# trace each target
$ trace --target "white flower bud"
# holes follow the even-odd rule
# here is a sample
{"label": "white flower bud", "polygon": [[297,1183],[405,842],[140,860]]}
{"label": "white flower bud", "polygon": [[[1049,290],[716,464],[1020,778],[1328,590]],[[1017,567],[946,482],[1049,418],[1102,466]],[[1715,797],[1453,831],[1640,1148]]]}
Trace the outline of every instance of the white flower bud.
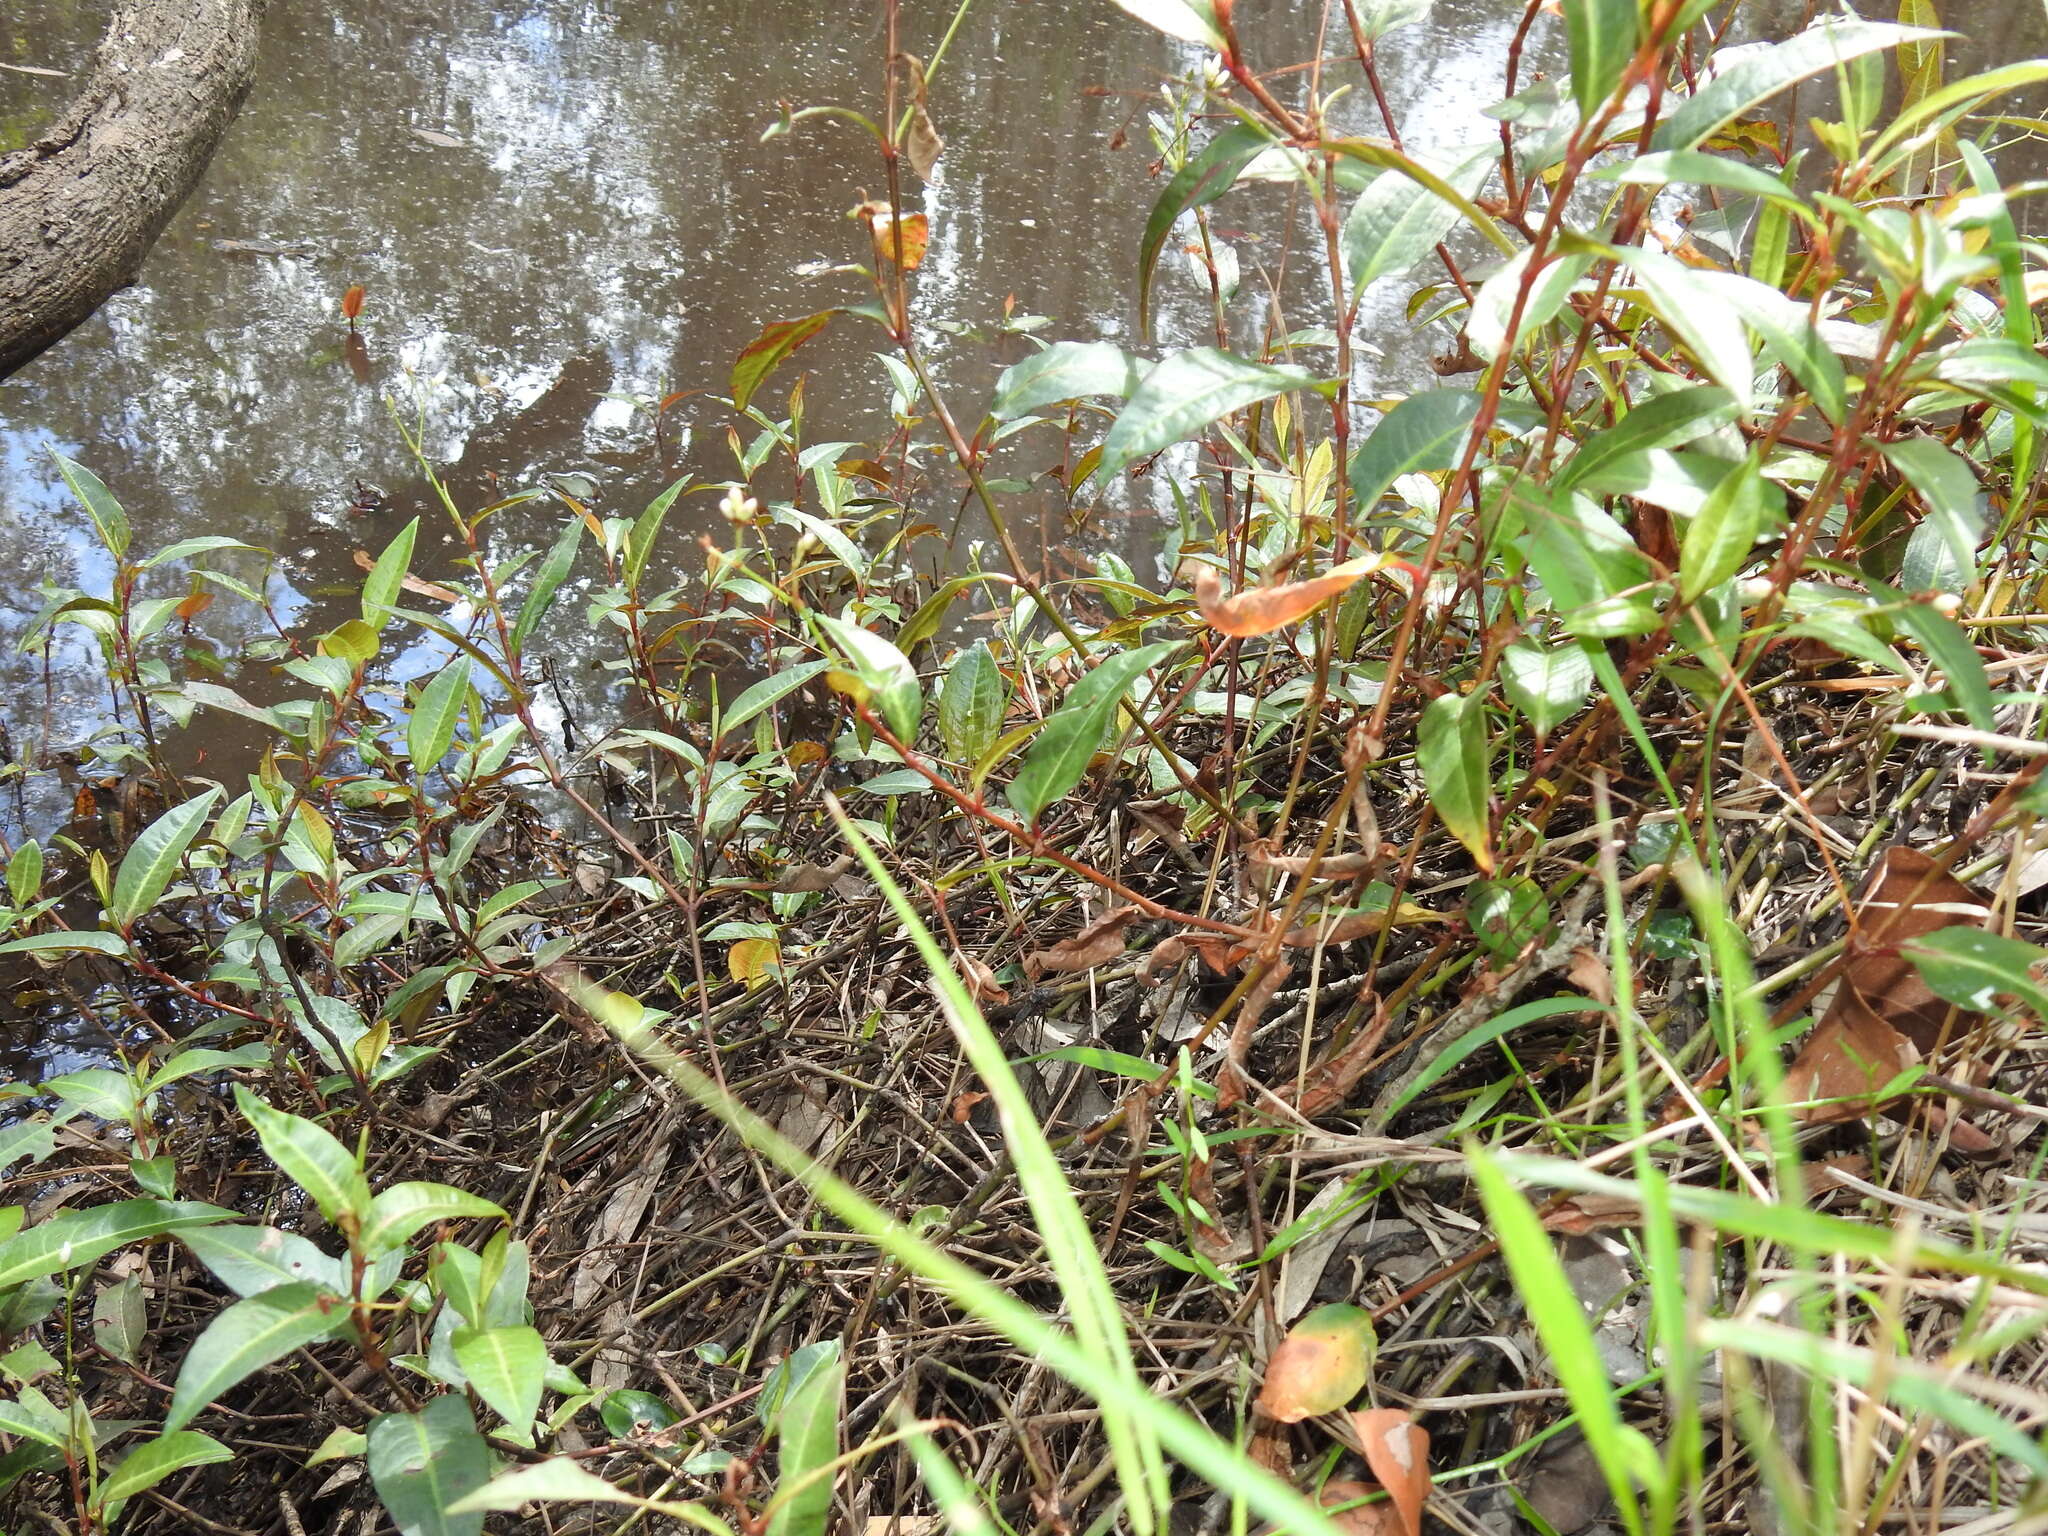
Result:
{"label": "white flower bud", "polygon": [[1748,578],[1741,584],[1741,595],[1745,603],[1760,603],[1772,595],[1775,590],[1775,584],[1770,578],[1760,575]]}
{"label": "white flower bud", "polygon": [[755,522],[759,512],[759,502],[742,486],[735,484],[728,489],[720,504],[720,510],[725,519],[736,526],[748,526]]}
{"label": "white flower bud", "polygon": [[1946,592],[1935,595],[1931,600],[1931,606],[1944,617],[1953,617],[1963,606],[1963,599],[1955,593]]}

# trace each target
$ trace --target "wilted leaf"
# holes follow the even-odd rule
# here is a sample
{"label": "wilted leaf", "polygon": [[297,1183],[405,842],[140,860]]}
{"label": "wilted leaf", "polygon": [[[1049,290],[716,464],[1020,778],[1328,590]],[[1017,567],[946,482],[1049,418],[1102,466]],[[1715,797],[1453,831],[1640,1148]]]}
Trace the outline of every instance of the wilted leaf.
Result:
{"label": "wilted leaf", "polygon": [[1331,1304],[1314,1309],[1297,1322],[1268,1360],[1258,1406],[1263,1413],[1282,1422],[1291,1423],[1344,1408],[1366,1383],[1375,1339],[1370,1312],[1350,1304]]}
{"label": "wilted leaf", "polygon": [[361,313],[366,295],[366,290],[363,284],[353,284],[345,291],[341,303],[341,313],[353,325]]}
{"label": "wilted leaf", "polygon": [[976,1001],[999,1005],[1009,1001],[1009,992],[999,985],[992,970],[984,963],[963,951],[956,949],[953,954],[955,963]]}
{"label": "wilted leaf", "polygon": [[904,151],[913,168],[922,180],[928,183],[933,182],[937,163],[944,150],[944,141],[938,133],[926,107],[920,103],[912,109],[911,120],[904,144]]}
{"label": "wilted leaf", "polygon": [[1338,564],[1322,576],[1272,587],[1248,588],[1225,599],[1221,594],[1221,580],[1212,569],[1204,567],[1196,579],[1196,600],[1205,621],[1219,632],[1234,637],[1251,637],[1267,634],[1297,622],[1364,577],[1401,562],[1383,553],[1374,553]]}
{"label": "wilted leaf", "polygon": [[915,271],[921,264],[929,242],[929,221],[924,213],[893,214],[887,201],[868,201],[854,210],[870,234],[879,259],[900,265],[904,271]]}
{"label": "wilted leaf", "polygon": [[1388,1491],[1405,1536],[1421,1536],[1423,1510],[1431,1484],[1428,1465],[1429,1435],[1408,1413],[1390,1409],[1358,1411],[1351,1416],[1370,1470]]}
{"label": "wilted leaf", "polygon": [[1027,953],[1021,962],[1027,975],[1034,980],[1049,971],[1066,972],[1089,969],[1122,956],[1124,952],[1124,931],[1141,913],[1135,905],[1113,908],[1079,933],[1048,948]]}

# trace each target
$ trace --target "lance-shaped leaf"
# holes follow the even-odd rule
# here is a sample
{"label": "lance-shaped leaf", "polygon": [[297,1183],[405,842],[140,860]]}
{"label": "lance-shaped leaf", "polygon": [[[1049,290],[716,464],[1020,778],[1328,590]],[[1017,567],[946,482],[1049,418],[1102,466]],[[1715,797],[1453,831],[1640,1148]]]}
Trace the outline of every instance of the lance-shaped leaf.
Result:
{"label": "lance-shaped leaf", "polygon": [[1404,474],[1452,469],[1466,446],[1466,436],[1481,407],[1481,396],[1470,390],[1431,390],[1408,396],[1384,416],[1354,455],[1349,473],[1359,516],[1369,514],[1395,480]]}
{"label": "lance-shaped leaf", "polygon": [[1490,750],[1485,727],[1485,706],[1482,696],[1445,693],[1426,706],[1418,727],[1418,759],[1429,798],[1443,824],[1468,850],[1483,872],[1491,874],[1493,863],[1489,832]]}
{"label": "lance-shaped leaf", "polygon": [[856,624],[821,612],[811,615],[829,643],[844,656],[890,730],[907,744],[914,740],[922,713],[923,698],[914,666],[891,641]]}
{"label": "lance-shaped leaf", "polygon": [[1040,728],[1006,793],[1011,807],[1027,822],[1034,822],[1044,810],[1078,785],[1095,753],[1101,749],[1125,692],[1174,647],[1171,642],[1160,642],[1108,657],[1072,687],[1063,705]]}
{"label": "lance-shaped leaf", "polygon": [[1569,46],[1572,95],[1583,118],[1591,119],[1617,86],[1640,40],[1643,10],[1638,0],[1565,0],[1564,10]]}
{"label": "lance-shaped leaf", "polygon": [[188,1228],[234,1219],[234,1213],[217,1206],[196,1202],[138,1199],[62,1212],[0,1241],[0,1293],[28,1281],[93,1264],[104,1255],[128,1243],[160,1237]]}
{"label": "lance-shaped leaf", "polygon": [[481,1513],[455,1512],[451,1507],[489,1483],[493,1459],[461,1394],[437,1397],[420,1413],[379,1415],[367,1425],[366,1461],[374,1488],[403,1536],[479,1536],[484,1521]]}
{"label": "lance-shaped leaf", "polygon": [[385,1188],[372,1200],[361,1224],[360,1245],[373,1258],[402,1247],[418,1230],[435,1223],[478,1218],[509,1219],[502,1206],[451,1186],[425,1181],[404,1181]]}
{"label": "lance-shaped leaf", "polygon": [[1257,363],[1209,346],[1172,353],[1148,373],[1106,437],[1098,473],[1107,481],[1139,459],[1194,436],[1232,411],[1297,389],[1321,387],[1313,375],[1298,367]]}
{"label": "lance-shaped leaf", "polygon": [[989,414],[999,421],[1009,421],[1053,404],[1086,397],[1110,395],[1126,398],[1139,386],[1137,363],[1113,343],[1060,341],[1005,369],[998,380]]}
{"label": "lance-shaped leaf", "polygon": [[182,1428],[223,1392],[297,1348],[331,1336],[349,1326],[350,1312],[346,1300],[307,1281],[273,1289],[239,1301],[218,1314],[192,1345],[180,1369],[165,1423],[166,1432]]}
{"label": "lance-shaped leaf", "polygon": [[973,763],[992,746],[1000,732],[1008,701],[1008,689],[999,666],[985,642],[980,641],[960,653],[949,666],[940,689],[937,710],[938,731],[946,752],[957,761]]}
{"label": "lance-shaped leaf", "polygon": [[415,517],[392,538],[370,568],[363,585],[361,596],[362,619],[374,629],[382,629],[389,621],[391,608],[395,604],[407,578],[420,520]]}
{"label": "lance-shaped leaf", "polygon": [[465,655],[449,664],[421,690],[407,724],[407,749],[415,770],[424,775],[437,765],[453,743],[457,724],[468,698],[471,663]]}
{"label": "lance-shaped leaf", "polygon": [[1885,456],[1920,496],[1929,520],[1936,526],[1958,570],[1973,582],[1976,568],[1976,547],[1984,525],[1983,501],[1976,474],[1963,458],[1945,444],[1930,437],[1903,438],[1884,445]]}
{"label": "lance-shaped leaf", "polygon": [[1141,330],[1149,334],[1151,285],[1158,258],[1179,217],[1193,209],[1214,201],[1228,191],[1248,164],[1274,142],[1268,133],[1246,124],[1236,124],[1219,132],[1171,178],[1152,208],[1142,237],[1139,297]]}
{"label": "lance-shaped leaf", "polygon": [[1225,48],[1226,42],[1216,22],[1212,0],[1111,0],[1124,12],[1170,36],[1204,45],[1219,51]]}
{"label": "lance-shaped leaf", "polygon": [[824,328],[837,311],[825,310],[799,319],[770,323],[738,355],[731,374],[730,393],[736,407],[744,410],[755,392],[775,368],[797,347]]}
{"label": "lance-shaped leaf", "polygon": [[[1383,171],[1360,195],[1344,223],[1340,248],[1354,293],[1379,278],[1406,272],[1450,235],[1464,217],[1458,207],[1400,171]],[[1444,180],[1468,198],[1478,195],[1500,154],[1498,143],[1463,148],[1440,160]]]}
{"label": "lance-shaped leaf", "polygon": [[541,1399],[548,1362],[546,1345],[538,1331],[529,1325],[510,1325],[499,1327],[466,1327],[455,1330],[451,1341],[454,1354],[472,1388],[505,1421],[514,1438],[530,1444],[533,1423]]}
{"label": "lance-shaped leaf", "polygon": [[1651,145],[1658,151],[1694,148],[1730,122],[1782,90],[1861,55],[1909,41],[1929,40],[1949,34],[1860,18],[1828,16],[1795,37],[1748,54],[1718,73],[1658,126]]}
{"label": "lance-shaped leaf", "polygon": [[1734,575],[1750,557],[1757,538],[1776,504],[1782,507],[1782,490],[1762,478],[1760,462],[1753,450],[1741,463],[1728,471],[1681,535],[1680,599],[1690,604]]}
{"label": "lance-shaped leaf", "polygon": [[123,508],[95,473],[52,449],[51,454],[66,485],[87,511],[104,545],[118,561],[125,555],[132,537],[129,521]]}
{"label": "lance-shaped leaf", "polygon": [[123,857],[107,912],[114,925],[124,933],[159,900],[178,872],[183,858],[222,792],[216,787],[167,811],[142,832]]}
{"label": "lance-shaped leaf", "polygon": [[94,1494],[93,1507],[102,1512],[109,1526],[113,1523],[123,1502],[185,1468],[233,1460],[234,1452],[227,1446],[198,1431],[179,1430],[149,1438],[126,1454],[103,1478]]}
{"label": "lance-shaped leaf", "polygon": [[517,653],[552,605],[557,593],[573,569],[583,528],[582,518],[572,518],[563,529],[543,562],[532,589],[522,606],[510,636],[511,648]]}
{"label": "lance-shaped leaf", "polygon": [[241,1114],[255,1127],[266,1155],[313,1200],[327,1220],[349,1230],[357,1226],[371,1207],[368,1185],[354,1154],[329,1132],[312,1122],[276,1109],[237,1084],[234,1095]]}
{"label": "lance-shaped leaf", "polygon": [[845,1361],[835,1339],[828,1354],[788,1394],[774,1422],[778,1449],[778,1490],[769,1512],[765,1536],[824,1536],[829,1524],[835,1482],[828,1469],[838,1455]]}

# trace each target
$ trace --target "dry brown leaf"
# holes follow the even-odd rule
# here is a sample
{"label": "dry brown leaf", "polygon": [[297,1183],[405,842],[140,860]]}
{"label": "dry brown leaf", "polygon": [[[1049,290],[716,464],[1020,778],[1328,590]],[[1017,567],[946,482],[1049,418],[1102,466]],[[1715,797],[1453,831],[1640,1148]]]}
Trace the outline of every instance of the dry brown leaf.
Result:
{"label": "dry brown leaf", "polygon": [[1204,567],[1195,578],[1196,602],[1206,623],[1225,635],[1242,638],[1265,635],[1300,621],[1325,602],[1347,590],[1359,580],[1397,562],[1377,552],[1341,563],[1320,577],[1271,587],[1249,588],[1225,599],[1221,581],[1212,568]]}
{"label": "dry brown leaf", "polygon": [[[1839,1099],[1845,1102],[1813,1105],[1796,1113],[1808,1123],[1840,1123],[1864,1118],[1882,1107],[1881,1090],[1905,1069],[1973,1025],[1977,1016],[1960,1012],[1933,992],[1897,946],[1940,929],[1965,924],[1981,926],[1991,913],[1981,897],[1938,866],[1930,855],[1902,844],[1888,848],[1856,908],[1856,923],[1834,1000],[1788,1070],[1786,1087],[1795,1099]],[[1958,1119],[1950,1132],[1965,1150],[1987,1139]]]}
{"label": "dry brown leaf", "polygon": [[1564,1234],[1583,1236],[1597,1231],[1638,1225],[1641,1220],[1641,1207],[1636,1201],[1624,1197],[1588,1194],[1576,1197],[1544,1212],[1541,1219],[1544,1229]]}
{"label": "dry brown leaf", "polygon": [[781,964],[780,946],[775,938],[751,937],[737,940],[728,950],[727,959],[728,970],[733,980],[752,986],[764,981],[772,970]]}
{"label": "dry brown leaf", "polygon": [[829,865],[794,864],[786,867],[775,881],[774,890],[778,893],[819,893],[830,891],[841,876],[851,868],[853,861],[852,854],[841,854]]}
{"label": "dry brown leaf", "polygon": [[1352,1091],[1371,1064],[1384,1036],[1390,1020],[1374,995],[1372,1023],[1313,1067],[1305,1077],[1296,1107],[1302,1117],[1312,1119],[1348,1103]]}
{"label": "dry brown leaf", "polygon": [[998,1004],[1010,1001],[1010,993],[998,984],[993,972],[986,964],[956,948],[953,957],[970,992],[977,1001]]}
{"label": "dry brown leaf", "polygon": [[913,109],[905,144],[905,153],[913,168],[922,180],[928,183],[933,181],[937,163],[944,150],[944,141],[938,133],[928,111],[922,104]]}
{"label": "dry brown leaf", "polygon": [[1142,963],[1139,974],[1141,980],[1150,981],[1180,965],[1186,957],[1189,947],[1186,939],[1177,936],[1167,938],[1155,947]]}
{"label": "dry brown leaf", "polygon": [[1253,861],[1288,875],[1307,876],[1313,861],[1315,878],[1336,880],[1370,875],[1377,864],[1377,855],[1363,852],[1327,856],[1318,862],[1312,860],[1312,856],[1290,856],[1274,854],[1262,849],[1254,849]]}
{"label": "dry brown leaf", "polygon": [[1983,898],[1945,871],[1939,871],[1932,856],[1901,844],[1887,850],[1874,881],[1857,906],[1857,925],[1844,975],[1884,1018],[1924,1052],[1935,1050],[1950,1019],[1952,1006],[1932,993],[1911,961],[1897,953],[1898,945],[1957,924],[1982,927],[1992,913]]}
{"label": "dry brown leaf", "polygon": [[976,1106],[988,1099],[989,1095],[985,1092],[975,1091],[966,1091],[957,1096],[952,1105],[949,1114],[951,1121],[956,1124],[964,1124],[969,1121]]}
{"label": "dry brown leaf", "polygon": [[1408,1413],[1390,1409],[1372,1409],[1351,1414],[1370,1471],[1388,1491],[1404,1536],[1420,1536],[1422,1515],[1431,1485],[1428,1463],[1429,1435]]}
{"label": "dry brown leaf", "polygon": [[1567,979],[1583,993],[1604,1005],[1611,1005],[1614,1000],[1612,971],[1606,962],[1597,952],[1582,946],[1574,951],[1567,969]]}
{"label": "dry brown leaf", "polygon": [[1224,1064],[1218,1074],[1218,1108],[1227,1110],[1243,1100],[1249,1085],[1243,1066],[1253,1035],[1277,991],[1291,972],[1291,961],[1279,956],[1245,993],[1226,1047]]}
{"label": "dry brown leaf", "polygon": [[1049,971],[1068,972],[1088,969],[1119,957],[1124,953],[1124,929],[1141,914],[1136,906],[1113,908],[1077,934],[1046,949],[1027,953],[1021,961],[1025,972],[1034,981]]}
{"label": "dry brown leaf", "polygon": [[1406,1536],[1399,1514],[1390,1499],[1342,1510],[1337,1507],[1383,1492],[1378,1486],[1358,1481],[1333,1479],[1324,1484],[1318,1495],[1323,1506],[1336,1511],[1331,1517],[1332,1523],[1347,1536]]}

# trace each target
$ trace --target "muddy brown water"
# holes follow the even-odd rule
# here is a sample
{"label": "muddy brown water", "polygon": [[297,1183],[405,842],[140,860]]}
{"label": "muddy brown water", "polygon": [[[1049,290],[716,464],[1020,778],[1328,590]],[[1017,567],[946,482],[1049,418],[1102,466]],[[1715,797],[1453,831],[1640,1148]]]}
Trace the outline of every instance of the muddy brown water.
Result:
{"label": "muddy brown water", "polygon": [[[423,425],[428,454],[469,507],[561,472],[590,477],[600,514],[631,514],[677,475],[726,480],[729,411],[696,392],[669,410],[659,439],[646,403],[674,391],[723,392],[733,357],[765,324],[866,296],[834,265],[861,255],[847,209],[882,186],[872,147],[844,124],[818,120],[763,144],[781,104],[876,106],[883,48],[879,7],[846,0],[681,0],[635,3],[362,0],[342,8],[276,0],[267,19],[259,84],[224,148],[130,288],[0,392],[0,725],[18,755],[77,743],[110,718],[105,687],[74,629],[47,655],[18,650],[45,581],[104,592],[110,566],[50,465],[52,447],[93,467],[129,508],[141,548],[223,533],[276,552],[270,597],[282,622],[312,630],[354,612],[355,558],[422,513],[424,575],[450,557],[388,403]],[[977,417],[994,372],[1028,345],[996,334],[1005,302],[1050,320],[1042,336],[1136,341],[1133,297],[1140,230],[1157,189],[1142,118],[1145,91],[1201,57],[1133,23],[1104,0],[974,0],[933,83],[932,107],[946,144],[939,184],[911,192],[932,219],[932,251],[915,284],[915,308],[958,415]],[[1477,111],[1495,99],[1517,0],[1439,0],[1428,23],[1393,34],[1380,53],[1388,94],[1412,145],[1456,144],[1493,131]],[[0,149],[26,142],[69,92],[88,61],[105,8],[72,0],[10,0],[1,23]],[[889,428],[879,333],[845,320],[806,348],[811,440],[873,440]],[[601,723],[619,713],[615,684],[572,587],[545,644],[572,713]],[[1409,284],[1384,282],[1370,295],[1360,334],[1387,354],[1360,358],[1361,389],[1406,387],[1447,337],[1411,335],[1401,310]],[[1979,63],[2048,53],[2048,16],[2030,0],[1943,6]],[[1268,319],[1259,274],[1276,254],[1271,203],[1220,211],[1246,272],[1235,317],[1247,337]],[[1263,65],[1307,57],[1321,5],[1275,3],[1242,6],[1244,31]],[[223,597],[194,623],[193,646],[236,678],[235,656],[268,626],[246,603]],[[1205,296],[1170,254],[1160,288],[1160,340],[1209,341]],[[0,829],[11,839],[61,822],[70,788],[43,780],[0,791]],[[1093,534],[1145,550],[1152,488],[1114,491]],[[499,559],[551,537],[562,513],[541,504],[493,520],[489,552]],[[248,767],[238,735],[201,717],[186,750],[230,781]],[[695,535],[717,525],[714,492],[671,517],[671,565],[696,570]],[[932,57],[954,5],[908,3],[903,47]],[[362,349],[352,355],[338,302],[351,283],[367,286]],[[1788,1],[1752,7],[1747,24],[1766,34],[1795,26],[1804,8]],[[1057,459],[1058,448],[1026,444],[998,472],[1025,480]],[[1075,536],[1025,496],[1020,521],[1048,542]],[[1546,19],[1529,66],[1555,68],[1559,27]],[[415,651],[385,659],[392,677],[417,676],[439,658]],[[1378,128],[1364,91],[1345,100],[1351,130]],[[358,510],[359,483],[393,493],[372,511]],[[950,522],[955,497],[937,486],[930,513]]]}

